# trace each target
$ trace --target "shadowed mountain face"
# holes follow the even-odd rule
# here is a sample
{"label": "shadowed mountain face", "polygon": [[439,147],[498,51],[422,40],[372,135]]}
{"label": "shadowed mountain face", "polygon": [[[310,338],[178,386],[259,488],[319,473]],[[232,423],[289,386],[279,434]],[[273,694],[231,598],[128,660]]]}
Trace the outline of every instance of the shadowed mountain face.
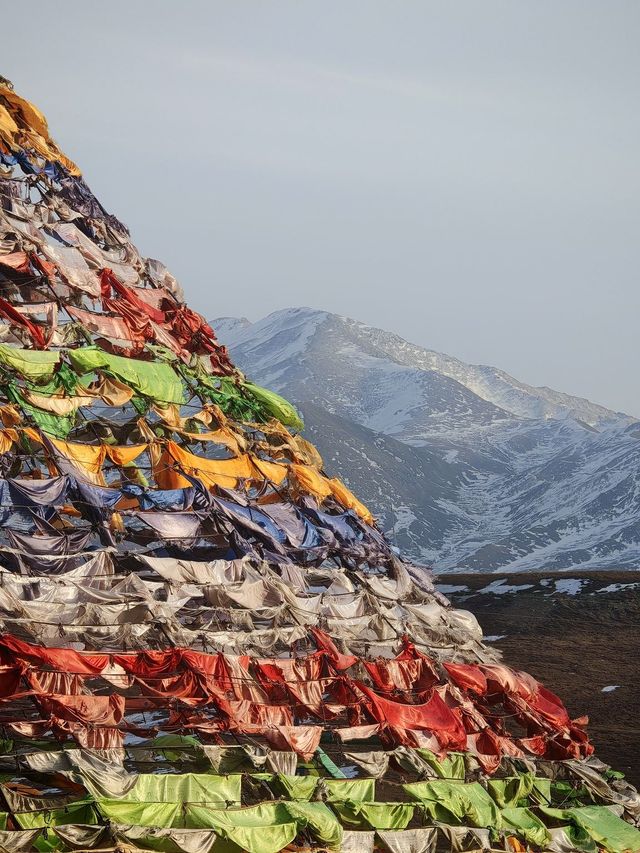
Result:
{"label": "shadowed mountain face", "polygon": [[256,323],[234,317],[214,320],[220,341],[228,345],[237,364],[262,383],[281,392],[300,405],[306,415],[307,433],[323,453],[328,471],[340,469],[346,480],[378,513],[383,526],[397,546],[416,559],[431,561],[437,569],[520,570],[539,568],[634,566],[640,559],[640,428],[634,418],[548,388],[531,387],[492,367],[471,365],[409,343],[397,336],[333,314],[302,308],[277,312]]}

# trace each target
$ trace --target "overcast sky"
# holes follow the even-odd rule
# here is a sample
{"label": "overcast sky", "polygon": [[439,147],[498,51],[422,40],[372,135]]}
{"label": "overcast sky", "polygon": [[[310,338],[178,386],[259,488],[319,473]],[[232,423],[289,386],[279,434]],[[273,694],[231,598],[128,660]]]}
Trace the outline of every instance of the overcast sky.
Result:
{"label": "overcast sky", "polygon": [[0,71],[46,112],[55,138],[81,166],[90,185],[106,206],[127,222],[141,251],[164,260],[181,282],[192,305],[209,317],[242,314],[254,320],[278,308],[307,305],[341,313],[398,333],[412,341],[475,362],[493,364],[528,382],[555,387],[640,416],[639,382],[640,68],[640,4],[634,0],[468,0],[361,0],[252,0],[88,3],[84,0],[33,1],[26,8],[10,3],[3,8]]}

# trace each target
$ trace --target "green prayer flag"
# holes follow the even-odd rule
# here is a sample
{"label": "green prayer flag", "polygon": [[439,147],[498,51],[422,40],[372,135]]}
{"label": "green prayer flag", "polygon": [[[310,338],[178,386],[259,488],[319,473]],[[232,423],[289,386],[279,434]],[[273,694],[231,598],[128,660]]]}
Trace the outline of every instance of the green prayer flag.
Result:
{"label": "green prayer flag", "polygon": [[316,750],[316,756],[324,768],[328,772],[330,773],[332,777],[338,779],[343,778],[347,778],[345,773],[341,770],[324,750],[320,746]]}
{"label": "green prayer flag", "polygon": [[288,802],[284,804],[291,818],[296,820],[300,829],[306,828],[317,841],[324,844],[331,849],[339,849],[343,838],[343,829],[335,814],[326,804],[319,802],[304,803],[300,802]]}
{"label": "green prayer flag", "polygon": [[185,755],[191,758],[204,755],[200,741],[193,736],[189,735],[167,734],[169,735],[161,735],[144,742],[143,747],[159,751],[168,761],[173,762],[178,761]]}
{"label": "green prayer flag", "polygon": [[184,774],[140,774],[133,786],[120,801],[139,803],[171,803],[240,804],[242,775],[223,776],[204,773],[186,773]]}
{"label": "green prayer flag", "polygon": [[98,821],[93,801],[82,800],[60,808],[19,813],[14,813],[14,818],[20,829],[30,829],[71,824],[96,825]]}
{"label": "green prayer flag", "polygon": [[341,779],[324,779],[323,783],[328,793],[327,802],[344,802],[348,801],[361,802],[375,802],[375,779],[364,779],[343,780]]}
{"label": "green prayer flag", "polygon": [[457,825],[468,825],[480,827],[500,828],[500,814],[496,804],[486,790],[477,782],[465,784],[460,782],[450,782],[443,780],[435,780],[426,782],[409,783],[402,786],[406,793],[420,801],[430,819]]}
{"label": "green prayer flag", "polygon": [[27,379],[36,382],[50,380],[60,360],[60,353],[56,351],[23,349],[0,343],[0,362],[14,369]]}
{"label": "green prayer flag", "polygon": [[291,776],[283,774],[277,774],[275,777],[275,788],[285,794],[287,799],[307,801],[310,800],[314,793],[318,784],[318,777],[310,776]]}
{"label": "green prayer flag", "polygon": [[189,388],[193,388],[201,396],[220,407],[226,415],[237,420],[248,421],[259,421],[264,420],[263,409],[258,400],[247,394],[243,393],[242,386],[229,377],[216,377],[209,374],[200,366],[196,368],[190,367],[179,361],[175,366]]}
{"label": "green prayer flag", "polygon": [[544,849],[551,838],[543,822],[527,808],[504,808],[501,813],[503,828],[507,831],[512,830],[519,836],[528,843]]}
{"label": "green prayer flag", "polygon": [[37,838],[35,842],[34,847],[41,853],[51,853],[51,851],[55,851],[61,849],[61,840],[49,829],[44,829]]}
{"label": "green prayer flag", "polygon": [[509,777],[501,779],[491,779],[487,781],[487,790],[499,807],[516,807],[522,804],[518,801],[528,798],[534,787],[534,776],[530,773],[524,773],[517,776]]}
{"label": "green prayer flag", "polygon": [[412,820],[416,806],[412,803],[386,803],[358,802],[351,801],[342,803],[333,802],[331,806],[347,829],[359,829],[400,830],[405,829]]}
{"label": "green prayer flag", "polygon": [[577,827],[585,831],[596,843],[612,853],[626,853],[640,850],[640,831],[616,815],[607,806],[585,806],[565,809],[560,809],[541,807],[541,811],[550,817],[562,820],[568,820]]}
{"label": "green prayer flag", "polygon": [[103,819],[122,824],[133,824],[143,826],[156,826],[165,828],[174,827],[184,827],[183,809],[181,804],[176,802],[165,803],[161,802],[138,802],[125,799],[97,798],[96,805]]}
{"label": "green prayer flag", "polygon": [[161,402],[181,404],[185,402],[183,383],[170,364],[159,361],[150,362],[113,355],[95,346],[68,351],[68,356],[75,370],[80,374],[84,374],[102,371],[113,376],[127,384],[138,394]]}
{"label": "green prayer flag", "polygon": [[298,826],[282,803],[269,802],[250,807],[221,810],[194,805],[186,805],[186,820],[188,828],[207,828],[215,830],[226,839],[238,845],[240,849],[249,853],[277,853],[293,841],[298,833]]}
{"label": "green prayer flag", "polygon": [[220,831],[231,844],[225,849],[220,843],[215,846],[216,853],[241,853],[278,853],[293,842],[299,829],[294,821],[289,823],[258,827],[249,827],[241,826],[231,827]]}
{"label": "green prayer flag", "polygon": [[451,780],[454,779],[465,780],[465,761],[463,753],[452,752],[440,759],[434,753],[427,749],[423,748],[416,748],[415,751],[419,757],[423,759],[435,772],[439,778]]}
{"label": "green prayer flag", "polygon": [[303,422],[294,406],[284,398],[272,391],[263,388],[250,382],[245,381],[244,386],[245,390],[257,400],[268,414],[274,417],[284,425],[297,430],[301,430],[305,427]]}

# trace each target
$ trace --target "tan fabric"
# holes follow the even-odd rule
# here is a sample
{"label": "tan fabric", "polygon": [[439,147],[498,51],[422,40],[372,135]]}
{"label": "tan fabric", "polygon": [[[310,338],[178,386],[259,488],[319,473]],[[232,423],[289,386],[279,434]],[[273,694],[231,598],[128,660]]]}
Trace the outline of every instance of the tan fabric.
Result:
{"label": "tan fabric", "polygon": [[225,428],[195,433],[175,428],[175,431],[192,442],[200,441],[217,443],[227,447],[232,452],[234,456],[240,456],[246,449],[246,441],[240,436]]}
{"label": "tan fabric", "polygon": [[83,406],[91,406],[95,401],[95,397],[91,396],[73,396],[69,397],[62,395],[45,395],[39,394],[24,387],[21,391],[24,397],[31,405],[62,417],[70,415],[77,411],[77,409]]}
{"label": "tan fabric", "polygon": [[261,579],[254,581],[243,581],[238,584],[229,584],[225,586],[207,587],[205,591],[205,601],[214,606],[229,607],[238,607],[257,611],[267,607],[276,607],[283,602],[282,592],[273,582]]}
{"label": "tan fabric", "polygon": [[218,835],[214,830],[165,828],[131,825],[125,825],[113,824],[112,830],[117,840],[138,850],[138,843],[144,848],[158,849],[156,845],[161,842],[163,851],[169,851],[173,849],[174,853],[209,853],[214,847]]}
{"label": "tan fabric", "polygon": [[88,237],[72,222],[60,222],[50,227],[57,235],[77,249],[91,268],[99,270],[106,268],[110,268],[119,280],[126,285],[135,285],[139,280],[139,273],[132,265],[123,263],[124,253],[118,250],[108,251],[102,249]]}
{"label": "tan fabric", "polygon": [[113,378],[103,377],[101,381],[87,390],[90,393],[94,394],[102,399],[107,405],[114,406],[123,406],[133,397],[133,390],[127,385]]}
{"label": "tan fabric", "polygon": [[374,849],[375,832],[371,831],[344,831],[340,849],[341,853],[373,853]]}
{"label": "tan fabric", "polygon": [[438,829],[447,840],[450,845],[451,853],[461,853],[466,850],[491,850],[490,833],[489,829],[461,826],[455,826],[439,823],[437,823]]}
{"label": "tan fabric", "polygon": [[52,827],[52,831],[55,836],[62,841],[65,848],[75,850],[87,850],[108,849],[111,842],[111,831],[109,827],[99,825],[95,826],[85,825],[76,825],[70,824]]}
{"label": "tan fabric", "polygon": [[298,762],[298,757],[295,752],[289,751],[268,750],[266,756],[266,768],[273,772],[288,776],[295,776]]}
{"label": "tan fabric", "polygon": [[434,853],[437,845],[438,837],[438,833],[436,828],[414,828],[401,831],[378,830],[378,836],[390,853]]}
{"label": "tan fabric", "polygon": [[82,331],[82,326],[78,323],[73,321],[58,326],[53,332],[49,345],[55,347],[66,347],[78,343],[86,343],[86,338]]}
{"label": "tan fabric", "polygon": [[380,728],[380,724],[371,724],[369,725],[365,725],[339,728],[335,730],[335,733],[342,742],[348,742],[352,740],[365,739],[373,737],[379,733]]}
{"label": "tan fabric", "polygon": [[547,830],[552,838],[548,841],[545,849],[551,853],[577,853],[576,848],[572,841],[563,828],[551,828]]}
{"label": "tan fabric", "polygon": [[30,317],[41,317],[47,328],[47,338],[49,339],[57,326],[58,312],[58,306],[56,302],[50,301],[49,302],[29,304],[16,304],[13,306],[18,313]]}
{"label": "tan fabric", "polygon": [[[231,424],[217,406],[205,406],[199,411],[187,417],[180,416],[180,407],[175,404],[161,405],[157,403],[152,405],[152,408],[161,419],[178,433],[192,441],[210,441],[227,446],[236,457],[248,449],[246,440],[240,432],[233,429]],[[206,426],[210,426],[212,422],[218,425],[217,429],[200,432],[192,432],[186,428],[193,421],[198,421]]]}
{"label": "tan fabric", "polygon": [[[587,761],[581,761],[569,760],[564,763],[583,783],[591,792],[606,803],[621,805],[630,817],[637,822],[640,817],[640,794],[630,785],[624,783],[626,791],[615,790],[606,780],[600,772]],[[618,785],[624,784],[618,781]]]}
{"label": "tan fabric", "polygon": [[[84,257],[76,248],[59,245],[54,246],[44,241],[42,245],[42,251],[46,258],[56,266],[63,279],[72,287],[88,294],[95,299],[99,298],[101,291],[99,278],[95,270],[90,269]],[[70,306],[66,306],[68,313],[72,316],[76,316]],[[80,316],[76,317],[82,321],[82,315],[91,313],[80,311]]]}
{"label": "tan fabric", "polygon": [[123,768],[125,753],[124,748],[98,751],[78,748],[74,749],[28,753],[25,759],[30,769],[38,773],[61,773],[77,783],[85,786],[95,797],[122,797],[136,784],[137,774],[130,773]]}
{"label": "tan fabric", "polygon": [[394,566],[395,577],[375,576],[370,576],[359,573],[358,576],[362,582],[378,597],[395,601],[408,598],[413,594],[420,592],[415,587],[407,571],[401,566]]}
{"label": "tan fabric", "polygon": [[304,464],[312,466],[320,470],[323,466],[323,461],[319,452],[313,444],[305,439],[300,435],[290,436],[290,444],[295,448],[296,460]]}
{"label": "tan fabric", "polygon": [[373,751],[365,753],[349,752],[345,752],[344,757],[347,763],[352,764],[359,768],[363,775],[372,778],[382,778],[387,771],[389,765],[390,753],[381,751]]}
{"label": "tan fabric", "polygon": [[42,395],[25,388],[21,390],[23,395],[28,402],[45,411],[49,411],[60,416],[70,415],[79,408],[93,405],[97,399],[102,399],[107,405],[116,406],[123,406],[132,398],[133,392],[130,387],[113,379],[106,377],[98,383],[89,387],[78,384],[77,389],[83,392],[73,396],[64,396],[62,392],[58,395]]}
{"label": "tan fabric", "polygon": [[[4,427],[13,427],[18,426],[23,422],[22,415],[14,404],[10,404],[8,405],[0,405],[0,420]],[[17,440],[17,434],[14,440]]]}
{"label": "tan fabric", "polygon": [[184,299],[184,294],[182,288],[175,278],[169,271],[163,263],[155,259],[146,258],[146,268],[148,276],[158,289],[165,288],[170,292],[177,301],[182,302]]}
{"label": "tan fabric", "polygon": [[41,832],[41,829],[34,830],[14,831],[0,831],[0,853],[30,853],[34,849],[34,845]]}
{"label": "tan fabric", "polygon": [[231,561],[219,560],[208,562],[202,562],[170,558],[160,558],[141,555],[137,558],[162,577],[171,582],[179,584],[185,583],[200,584],[224,585],[241,582],[247,577],[247,571],[251,570],[248,560],[235,560]]}
{"label": "tan fabric", "polygon": [[284,426],[275,418],[264,424],[251,423],[246,425],[251,429],[264,434],[270,441],[265,443],[265,450],[269,450],[273,453],[280,451],[289,457],[291,461],[305,465],[309,465],[320,470],[323,466],[322,458],[314,445],[299,435],[292,436]]}

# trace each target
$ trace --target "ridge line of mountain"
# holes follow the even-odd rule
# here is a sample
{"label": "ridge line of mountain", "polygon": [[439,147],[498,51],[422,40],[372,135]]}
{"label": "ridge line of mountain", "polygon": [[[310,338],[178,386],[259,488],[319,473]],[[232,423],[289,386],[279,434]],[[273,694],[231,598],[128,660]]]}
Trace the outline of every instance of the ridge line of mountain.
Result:
{"label": "ridge line of mountain", "polygon": [[586,400],[547,388],[535,389],[494,367],[467,365],[458,359],[408,343],[398,336],[333,313],[307,308],[279,310],[252,324],[245,318],[222,318],[212,321],[221,342],[228,345],[236,364],[259,381],[292,399],[305,413],[307,432],[323,454],[328,471],[339,469],[350,486],[368,502],[397,546],[415,559],[432,562],[437,569],[523,570],[579,566],[597,568],[635,566],[640,563],[640,436],[638,420]]}

